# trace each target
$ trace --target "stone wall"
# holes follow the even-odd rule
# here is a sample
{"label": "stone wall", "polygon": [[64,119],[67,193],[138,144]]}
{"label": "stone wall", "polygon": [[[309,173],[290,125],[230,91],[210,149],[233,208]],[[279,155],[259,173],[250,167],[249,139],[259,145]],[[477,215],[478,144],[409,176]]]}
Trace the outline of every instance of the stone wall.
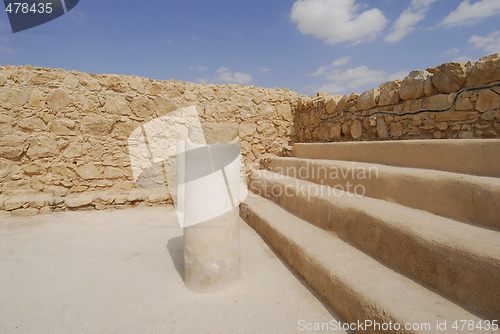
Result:
{"label": "stone wall", "polygon": [[166,187],[151,190],[138,188],[133,179],[127,142],[131,132],[151,120],[183,107],[196,106],[208,142],[229,141],[240,136],[246,174],[253,168],[266,165],[272,156],[286,154],[294,142],[447,138],[500,138],[500,55],[494,54],[474,63],[448,63],[422,71],[413,71],[403,80],[387,82],[362,94],[303,96],[286,89],[268,89],[251,86],[198,84],[176,81],[161,81],[121,75],[96,75],[58,69],[11,66],[0,67],[0,212],[16,215],[30,215],[70,209],[92,209],[163,204],[171,201]]}
{"label": "stone wall", "polygon": [[298,105],[299,95],[287,89],[268,89],[235,85],[212,85],[173,81],[159,81],[132,76],[114,75],[96,75],[58,69],[35,68],[30,66],[0,66],[0,208],[16,215],[28,215],[68,209],[100,209],[133,205],[149,205],[167,203],[170,199],[165,189],[141,190],[134,184],[128,152],[127,140],[132,131],[146,122],[179,108],[196,105],[208,141],[229,141],[238,135],[242,141],[242,154],[247,171],[260,164],[260,160],[267,155],[276,155],[289,145],[292,126],[292,110]]}
{"label": "stone wall", "polygon": [[448,63],[422,71],[413,71],[404,79],[383,83],[377,88],[366,91],[360,95],[356,94],[341,96],[331,96],[319,93],[317,97],[302,98],[295,115],[295,124],[297,133],[292,142],[320,142],[341,141],[459,138],[465,139],[476,138],[500,138],[500,54],[495,54],[482,58],[476,63]]}

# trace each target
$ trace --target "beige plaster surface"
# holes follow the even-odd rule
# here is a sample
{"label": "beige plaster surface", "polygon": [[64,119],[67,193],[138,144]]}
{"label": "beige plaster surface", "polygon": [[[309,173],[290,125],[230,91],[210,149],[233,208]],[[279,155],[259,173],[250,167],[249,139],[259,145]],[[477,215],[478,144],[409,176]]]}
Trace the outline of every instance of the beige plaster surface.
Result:
{"label": "beige plaster surface", "polygon": [[241,282],[228,289],[214,294],[201,294],[192,292],[186,288],[182,278],[183,254],[182,231],[178,225],[173,207],[162,207],[80,212],[68,212],[22,218],[16,217],[0,217],[0,333],[283,333],[308,332],[298,330],[298,321],[317,322],[329,322],[337,317],[330,308],[317,299],[289,270],[250,227],[241,222]]}

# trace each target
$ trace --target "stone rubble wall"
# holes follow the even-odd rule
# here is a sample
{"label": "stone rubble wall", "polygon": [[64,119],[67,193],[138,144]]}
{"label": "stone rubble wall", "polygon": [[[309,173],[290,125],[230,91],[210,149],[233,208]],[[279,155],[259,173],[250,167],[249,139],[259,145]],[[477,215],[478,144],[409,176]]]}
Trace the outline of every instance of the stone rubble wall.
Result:
{"label": "stone rubble wall", "polygon": [[176,81],[162,81],[122,75],[99,75],[45,68],[5,66],[0,68],[0,209],[15,215],[30,215],[70,209],[104,209],[110,207],[163,204],[171,201],[166,187],[150,190],[137,188],[132,175],[127,142],[132,131],[149,121],[179,108],[195,105],[197,109],[208,142],[229,141],[239,135],[242,145],[242,154],[246,172],[258,166],[266,156],[278,155],[291,143],[293,111],[298,105],[299,95],[287,89],[267,89],[251,86],[198,84]]}
{"label": "stone rubble wall", "polygon": [[[500,54],[493,54],[473,63],[448,63],[422,71],[413,71],[404,79],[383,83],[377,88],[368,90],[361,94],[353,94],[342,96],[333,96],[322,94],[301,100],[295,115],[296,136],[293,137],[293,142],[316,142],[381,140],[458,138],[462,139],[481,138],[500,138],[500,86],[472,91],[464,91],[467,89],[500,84]],[[453,106],[448,112],[426,112],[404,116],[400,114],[416,112],[423,110],[441,110]],[[390,112],[396,115],[381,115],[376,112]],[[347,111],[356,114],[343,113]]]}
{"label": "stone rubble wall", "polygon": [[[172,202],[166,186],[151,189],[140,189],[133,179],[127,143],[131,132],[151,120],[183,107],[196,106],[208,142],[228,142],[239,135],[241,139],[245,173],[256,167],[265,167],[273,156],[288,154],[292,143],[364,140],[383,140],[445,138],[500,138],[500,86],[470,91],[463,90],[500,84],[500,55],[494,54],[473,63],[448,63],[422,71],[413,71],[403,80],[387,82],[362,94],[303,96],[286,89],[268,89],[251,86],[198,84],[176,81],[162,81],[122,75],[100,75],[27,66],[0,66],[0,214],[31,215],[56,211],[119,208],[140,205],[159,205]],[[428,109],[444,109],[450,106],[452,110],[437,113],[424,112],[413,115],[400,115]],[[378,115],[377,112],[389,112],[395,115]],[[346,110],[356,115],[345,114]]]}

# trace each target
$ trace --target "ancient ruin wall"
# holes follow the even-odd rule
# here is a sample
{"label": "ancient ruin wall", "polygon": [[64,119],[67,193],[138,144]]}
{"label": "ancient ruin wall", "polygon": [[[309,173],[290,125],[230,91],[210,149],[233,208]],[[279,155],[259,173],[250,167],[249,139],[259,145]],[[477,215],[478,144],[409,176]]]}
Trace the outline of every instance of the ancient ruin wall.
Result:
{"label": "ancient ruin wall", "polygon": [[500,54],[483,57],[476,63],[448,63],[422,71],[413,71],[403,80],[390,81],[382,84],[377,88],[366,91],[360,95],[356,94],[341,96],[332,96],[321,94],[317,97],[302,99],[295,116],[297,135],[293,137],[293,142],[319,142],[342,141],[459,138],[465,139],[478,138],[500,138]]}
{"label": "ancient ruin wall", "polygon": [[289,143],[292,125],[292,109],[297,107],[299,95],[286,89],[268,89],[235,85],[212,85],[173,81],[161,81],[121,75],[96,75],[58,69],[6,66],[0,68],[0,208],[18,215],[25,215],[71,208],[102,208],[135,204],[167,203],[169,197],[165,190],[143,191],[136,187],[131,171],[127,141],[132,131],[150,120],[182,107],[196,105],[208,141],[229,141],[239,135],[242,142],[242,154],[247,171],[259,164],[262,156],[279,154]]}
{"label": "ancient ruin wall", "polygon": [[287,89],[266,89],[252,86],[195,84],[187,82],[150,80],[134,76],[88,74],[80,72],[17,66],[0,67],[0,214],[27,215],[70,209],[101,209],[134,205],[155,205],[169,202],[170,198],[166,189],[142,190],[135,185],[130,164],[127,140],[132,131],[147,122],[182,107],[196,105],[208,141],[229,141],[238,136],[242,139],[242,154],[247,172],[267,161],[267,156],[280,155],[294,142],[447,138],[500,138],[500,55],[494,54],[474,63],[449,63],[422,71],[411,72],[404,80],[387,82],[360,95],[332,96],[321,94],[316,97],[299,95]]}

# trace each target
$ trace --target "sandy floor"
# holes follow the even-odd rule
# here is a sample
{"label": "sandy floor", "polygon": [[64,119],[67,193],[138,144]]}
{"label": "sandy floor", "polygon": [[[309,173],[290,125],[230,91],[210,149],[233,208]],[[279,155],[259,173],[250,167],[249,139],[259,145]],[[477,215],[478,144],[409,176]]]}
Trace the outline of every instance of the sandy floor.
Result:
{"label": "sandy floor", "polygon": [[328,322],[338,318],[330,308],[315,297],[276,256],[252,229],[241,222],[241,257],[242,279],[238,285],[224,291],[213,294],[196,294],[186,289],[182,280],[183,262],[182,230],[178,226],[172,207],[100,211],[70,212],[23,218],[0,217],[0,333],[252,333],[299,333],[299,320],[309,323]]}

